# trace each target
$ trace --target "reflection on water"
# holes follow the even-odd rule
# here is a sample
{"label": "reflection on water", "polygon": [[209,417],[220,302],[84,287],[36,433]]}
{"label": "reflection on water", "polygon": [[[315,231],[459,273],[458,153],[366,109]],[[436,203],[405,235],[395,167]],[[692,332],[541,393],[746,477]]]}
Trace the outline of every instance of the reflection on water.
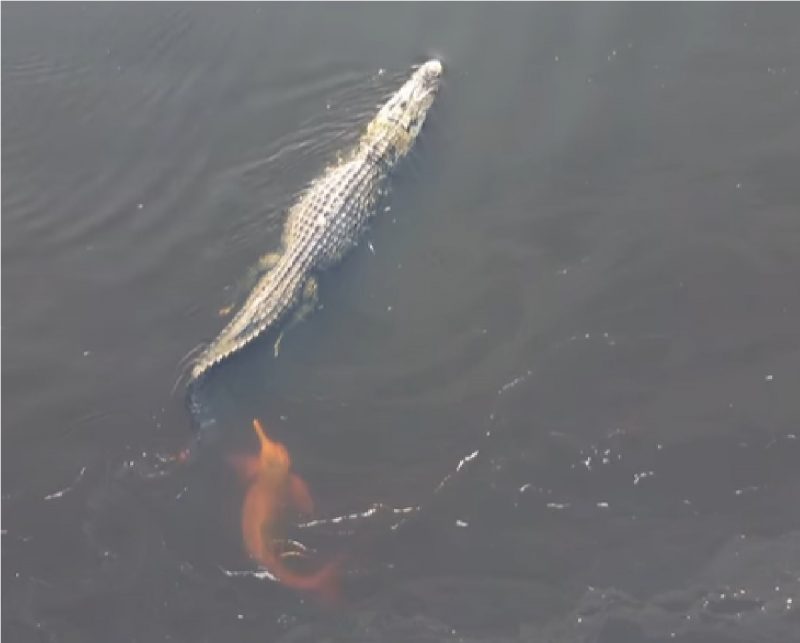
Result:
{"label": "reflection on water", "polygon": [[[797,638],[800,454],[797,391],[800,317],[796,160],[800,140],[797,11],[793,6],[718,5],[225,6],[173,5],[14,5],[3,7],[2,83],[3,489],[3,634],[11,640],[540,641],[789,641]],[[320,281],[321,310],[285,335],[278,358],[264,341],[221,368],[206,396],[217,437],[187,464],[173,458],[192,436],[182,394],[169,395],[187,350],[218,331],[218,311],[240,302],[248,269],[277,246],[286,206],[359,131],[412,64],[442,57],[448,75],[419,147],[393,181],[390,209],[379,214],[360,247]],[[334,610],[276,582],[252,560],[242,542],[242,495],[258,489],[254,525],[265,520],[264,484],[243,485],[227,458],[253,449],[251,418],[260,417],[314,493],[315,514],[281,518],[277,535],[299,541],[311,554],[278,561],[301,575],[341,553],[341,602]]]}

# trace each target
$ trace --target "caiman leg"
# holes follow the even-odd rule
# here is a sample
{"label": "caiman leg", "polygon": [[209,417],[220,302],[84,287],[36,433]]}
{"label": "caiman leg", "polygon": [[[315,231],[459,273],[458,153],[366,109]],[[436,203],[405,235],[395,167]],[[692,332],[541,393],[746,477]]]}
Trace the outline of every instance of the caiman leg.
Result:
{"label": "caiman leg", "polygon": [[282,328],[274,344],[274,356],[278,358],[281,342],[285,332],[290,328],[301,322],[316,309],[318,302],[318,284],[317,279],[313,276],[309,276],[304,285],[300,303],[289,320]]}
{"label": "caiman leg", "polygon": [[250,268],[246,276],[236,288],[233,298],[233,303],[220,309],[218,313],[220,317],[224,317],[230,314],[238,302],[242,297],[243,293],[248,292],[253,288],[262,275],[272,269],[281,258],[281,253],[268,253],[260,257],[256,265]]}
{"label": "caiman leg", "polygon": [[260,257],[256,268],[257,272],[257,277],[273,268],[277,264],[281,257],[281,253],[274,252],[276,253],[269,253],[265,254]]}

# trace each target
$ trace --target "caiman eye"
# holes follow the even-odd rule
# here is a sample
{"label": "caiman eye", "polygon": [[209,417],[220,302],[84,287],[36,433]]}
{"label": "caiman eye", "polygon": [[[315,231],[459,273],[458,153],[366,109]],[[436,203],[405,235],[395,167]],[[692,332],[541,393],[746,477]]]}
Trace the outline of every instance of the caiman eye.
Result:
{"label": "caiman eye", "polygon": [[405,109],[407,106],[407,101],[403,100],[405,101],[401,101],[400,106],[401,109]]}

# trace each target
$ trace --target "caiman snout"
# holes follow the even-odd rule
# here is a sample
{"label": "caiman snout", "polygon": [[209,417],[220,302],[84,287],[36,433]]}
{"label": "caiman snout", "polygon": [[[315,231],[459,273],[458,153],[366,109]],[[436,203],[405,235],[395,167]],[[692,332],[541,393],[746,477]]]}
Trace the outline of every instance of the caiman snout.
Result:
{"label": "caiman snout", "polygon": [[426,82],[431,83],[437,83],[443,72],[443,67],[442,62],[436,59],[433,59],[421,65],[420,70]]}
{"label": "caiman snout", "polygon": [[426,73],[432,75],[436,77],[441,76],[443,71],[443,67],[442,62],[436,59],[432,59],[424,64],[423,67]]}

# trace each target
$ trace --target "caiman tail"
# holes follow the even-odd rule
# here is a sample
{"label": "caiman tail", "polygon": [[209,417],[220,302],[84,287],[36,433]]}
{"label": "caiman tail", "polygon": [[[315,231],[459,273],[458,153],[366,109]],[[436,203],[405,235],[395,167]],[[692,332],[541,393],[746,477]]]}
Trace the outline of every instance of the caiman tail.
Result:
{"label": "caiman tail", "polygon": [[302,297],[305,280],[301,260],[286,252],[273,268],[250,294],[244,305],[218,336],[213,345],[205,349],[192,363],[186,398],[187,408],[191,417],[195,435],[185,454],[193,453],[200,445],[213,440],[217,421],[204,394],[207,374],[216,365],[258,337],[264,330],[278,325]]}
{"label": "caiman tail", "polygon": [[202,379],[208,371],[234,353],[240,350],[267,329],[278,325],[297,303],[300,298],[307,275],[307,268],[304,264],[303,257],[296,252],[286,252],[268,274],[263,277],[249,295],[242,307],[215,339],[214,343],[204,350],[194,363],[191,370],[190,385]]}
{"label": "caiman tail", "polygon": [[192,422],[193,435],[188,444],[178,455],[178,459],[183,463],[187,463],[195,458],[200,451],[217,436],[218,432],[214,430],[217,425],[217,420],[203,394],[202,389],[205,382],[203,379],[189,381],[186,391],[186,406]]}

